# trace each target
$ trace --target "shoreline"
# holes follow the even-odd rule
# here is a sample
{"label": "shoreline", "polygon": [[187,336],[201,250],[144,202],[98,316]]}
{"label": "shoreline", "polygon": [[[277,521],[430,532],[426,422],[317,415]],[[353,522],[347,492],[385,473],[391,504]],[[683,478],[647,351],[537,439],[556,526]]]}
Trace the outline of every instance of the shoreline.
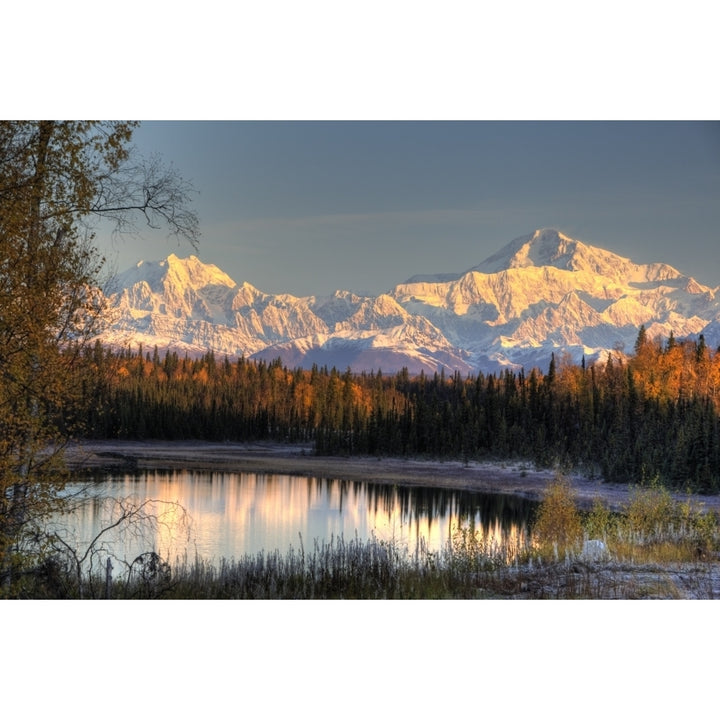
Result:
{"label": "shoreline", "polygon": [[[315,455],[311,445],[294,445],[256,442],[252,443],[219,443],[199,441],[88,441],[72,443],[65,451],[67,463],[74,470],[136,471],[141,470],[203,470],[214,472],[284,474],[410,486],[416,486],[514,495],[537,501],[541,500],[546,487],[557,476],[554,470],[537,470],[530,462],[514,461],[463,462],[455,460],[431,460],[412,458],[353,456],[348,457]],[[568,473],[579,507],[589,510],[594,499],[600,498],[613,510],[621,509],[629,500],[633,485],[607,483],[578,474]],[[693,500],[708,509],[720,510],[720,496],[691,495]],[[686,494],[674,493],[673,497],[681,501],[689,499]]]}

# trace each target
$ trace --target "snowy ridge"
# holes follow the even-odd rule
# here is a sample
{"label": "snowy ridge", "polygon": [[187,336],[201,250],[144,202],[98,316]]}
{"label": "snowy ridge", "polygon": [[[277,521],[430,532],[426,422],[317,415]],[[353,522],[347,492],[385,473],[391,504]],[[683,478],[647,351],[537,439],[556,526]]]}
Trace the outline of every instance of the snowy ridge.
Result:
{"label": "snowy ridge", "polygon": [[161,262],[141,262],[118,276],[108,299],[108,327],[100,339],[111,346],[156,346],[194,355],[212,350],[219,355],[280,359],[287,365],[309,367],[314,363],[342,368],[391,372],[407,367],[410,372],[459,371],[463,373],[547,365],[551,352],[567,352],[578,362],[583,355],[592,359],[624,347],[631,351],[640,325],[645,325],[649,335],[696,336],[703,332],[709,345],[720,342],[720,301],[718,293],[664,263],[638,264],[611,252],[582,243],[552,229],[541,229],[515,240],[479,264],[460,274],[417,275],[378,297],[363,297],[341,289],[330,296],[269,295],[246,282],[239,285],[216,266],[202,263],[195,255],[182,260],[173,254]]}

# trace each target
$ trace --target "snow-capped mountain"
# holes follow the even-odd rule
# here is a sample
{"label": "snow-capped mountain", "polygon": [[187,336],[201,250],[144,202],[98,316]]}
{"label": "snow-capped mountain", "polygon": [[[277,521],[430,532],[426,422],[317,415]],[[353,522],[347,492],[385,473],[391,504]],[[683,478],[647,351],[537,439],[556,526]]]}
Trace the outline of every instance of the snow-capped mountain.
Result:
{"label": "snow-capped mountain", "polygon": [[479,264],[462,273],[415,276],[378,297],[362,297],[341,289],[326,297],[265,294],[248,283],[237,284],[217,267],[200,262],[194,255],[184,260],[172,255],[162,262],[142,262],[116,278],[115,289],[109,293],[109,326],[100,339],[107,344],[126,347],[141,344],[196,354],[212,350],[218,355],[280,359],[290,367],[318,364],[357,370],[381,369],[390,373],[406,366],[411,373],[440,371],[486,372],[505,367],[546,367],[552,352],[568,351],[577,362],[584,355],[591,359],[622,347],[630,350],[643,323],[650,335],[696,336],[704,331],[709,345],[717,335],[720,322],[720,288],[710,289],[663,263],[641,265],[602,249],[586,245],[555,230],[543,229],[515,240]]}

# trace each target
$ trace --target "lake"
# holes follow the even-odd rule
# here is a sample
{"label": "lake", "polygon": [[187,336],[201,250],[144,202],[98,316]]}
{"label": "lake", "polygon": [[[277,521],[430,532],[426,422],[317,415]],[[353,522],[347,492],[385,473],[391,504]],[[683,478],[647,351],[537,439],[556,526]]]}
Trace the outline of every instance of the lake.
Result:
{"label": "lake", "polygon": [[116,521],[122,509],[131,510],[143,503],[152,518],[118,525],[118,530],[104,534],[100,539],[117,558],[129,561],[151,549],[172,562],[185,559],[192,562],[196,556],[210,562],[275,551],[287,552],[290,548],[312,550],[314,543],[330,542],[334,538],[391,541],[413,552],[419,547],[437,551],[446,545],[459,525],[474,526],[486,541],[523,543],[536,503],[510,495],[499,495],[276,474],[185,471],[146,471],[133,474],[103,475],[87,482],[69,484],[65,493],[73,498],[74,512],[61,520],[70,543],[84,549],[99,532]]}

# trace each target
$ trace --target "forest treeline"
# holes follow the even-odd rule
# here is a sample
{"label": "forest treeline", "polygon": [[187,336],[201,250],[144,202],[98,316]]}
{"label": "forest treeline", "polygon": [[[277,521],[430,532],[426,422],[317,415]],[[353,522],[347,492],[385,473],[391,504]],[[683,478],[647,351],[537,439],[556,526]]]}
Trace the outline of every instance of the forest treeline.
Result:
{"label": "forest treeline", "polygon": [[671,487],[706,492],[720,491],[720,350],[708,349],[702,336],[697,340],[650,340],[641,327],[632,356],[612,354],[604,362],[574,364],[567,355],[549,357],[548,369],[463,376],[459,373],[410,376],[407,370],[387,375],[380,371],[355,374],[334,368],[288,369],[281,362],[217,359],[212,352],[196,359],[170,352],[137,350],[111,351],[98,344],[86,351],[77,376],[80,389],[74,420],[86,438],[310,442],[319,454],[413,455],[462,459],[525,459],[541,466],[578,467],[613,482],[639,482],[657,480]]}

